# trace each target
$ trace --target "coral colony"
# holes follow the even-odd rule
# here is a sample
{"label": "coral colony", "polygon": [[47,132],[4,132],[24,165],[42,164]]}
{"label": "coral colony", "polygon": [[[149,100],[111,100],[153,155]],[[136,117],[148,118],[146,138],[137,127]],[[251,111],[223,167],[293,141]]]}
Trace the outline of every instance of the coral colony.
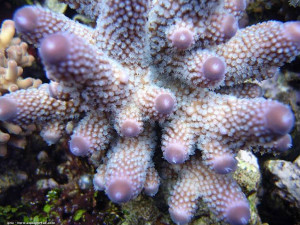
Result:
{"label": "coral colony", "polygon": [[[37,46],[50,83],[23,90],[18,90],[0,97],[0,119],[18,125],[24,129],[33,124],[42,127],[41,135],[48,144],[55,144],[66,132],[70,132],[70,123],[75,124],[69,143],[70,151],[77,156],[90,156],[100,152],[103,161],[94,177],[95,190],[104,190],[111,201],[118,203],[126,202],[138,196],[143,191],[152,197],[159,189],[160,178],[152,159],[154,148],[160,147],[170,167],[177,167],[178,179],[172,190],[168,201],[171,218],[176,224],[187,224],[196,212],[198,199],[203,199],[218,218],[232,224],[247,224],[250,218],[249,202],[231,175],[237,164],[235,157],[237,150],[259,146],[275,151],[285,151],[291,144],[290,132],[294,123],[294,116],[289,107],[277,101],[262,98],[258,82],[272,77],[283,64],[292,60],[300,53],[300,22],[286,22],[270,21],[240,29],[238,23],[246,8],[246,0],[150,0],[64,0],[73,8],[97,22],[95,28],[82,25],[62,15],[41,7],[32,6],[19,9],[14,16],[15,27],[24,40]],[[156,134],[155,121],[163,128],[161,137]]]}
{"label": "coral colony", "polygon": [[[2,25],[0,32],[0,96],[1,96],[8,92],[12,92],[21,89],[26,89],[32,87],[38,87],[42,83],[39,79],[27,78],[23,79],[21,76],[23,72],[23,67],[31,66],[34,59],[34,57],[28,54],[27,51],[28,45],[17,37],[14,38],[15,31],[14,22],[10,20],[5,20]],[[24,148],[26,143],[25,134],[19,126],[6,122],[0,122],[0,156],[5,156],[7,152],[7,143],[20,148]],[[9,133],[4,132],[4,130],[8,131]]]}

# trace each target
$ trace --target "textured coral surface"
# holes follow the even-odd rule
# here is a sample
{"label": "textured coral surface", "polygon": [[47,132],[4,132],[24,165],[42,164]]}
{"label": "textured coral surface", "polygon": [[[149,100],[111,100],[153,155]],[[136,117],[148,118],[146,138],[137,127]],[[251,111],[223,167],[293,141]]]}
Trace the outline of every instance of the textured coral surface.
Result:
{"label": "textured coral surface", "polygon": [[[23,68],[26,67],[31,66],[33,61],[34,61],[34,57],[27,52],[28,46],[26,43],[21,41],[20,38],[14,38],[15,30],[14,22],[11,20],[7,20],[2,23],[0,34],[0,95],[3,95],[9,92],[13,92],[20,89],[26,89],[30,87],[37,87],[41,84],[41,80],[30,78],[22,79]],[[24,148],[25,146],[24,133],[20,127],[7,122],[0,122],[1,129],[0,132],[0,156],[5,156],[7,152],[7,142],[10,144],[20,148]],[[16,136],[10,136],[8,133],[12,134]],[[4,131],[9,131],[7,133]]]}
{"label": "textured coral surface", "polygon": [[76,156],[95,158],[101,156],[100,164],[94,177],[94,188],[105,192],[112,202],[123,203],[137,197],[142,191],[151,196],[157,193],[162,177],[172,176],[166,172],[159,175],[152,160],[155,148],[160,149],[171,170],[178,175],[168,200],[170,216],[176,224],[186,224],[192,219],[200,197],[217,218],[232,224],[247,224],[250,219],[250,208],[247,199],[231,175],[237,166],[236,153],[242,148],[260,147],[262,151],[283,152],[291,146],[290,132],[294,124],[294,116],[289,106],[262,97],[259,82],[272,77],[284,63],[293,60],[300,52],[300,22],[286,22],[270,21],[239,29],[239,20],[243,17],[246,4],[245,0],[183,0],[177,1],[159,0],[155,1],[139,0],[124,1],[120,0],[66,0],[70,6],[97,22],[94,28],[78,23],[60,14],[38,6],[23,7],[14,14],[14,22],[17,30],[24,40],[37,46],[50,83],[39,87],[16,91],[0,97],[0,120],[12,123],[25,129],[33,125],[40,127],[43,139],[50,145],[57,143],[63,137],[70,136],[69,149]]}

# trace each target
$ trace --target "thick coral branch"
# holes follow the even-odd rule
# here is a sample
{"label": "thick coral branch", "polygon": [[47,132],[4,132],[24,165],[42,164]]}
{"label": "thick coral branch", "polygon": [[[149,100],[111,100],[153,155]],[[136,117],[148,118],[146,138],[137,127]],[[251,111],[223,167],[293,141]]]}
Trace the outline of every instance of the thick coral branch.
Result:
{"label": "thick coral branch", "polygon": [[87,26],[85,26],[68,18],[62,14],[56,13],[44,8],[39,7],[35,6],[26,6],[21,8],[15,12],[14,17],[15,25],[18,32],[22,33],[23,38],[30,43],[39,45],[40,41],[45,37],[50,34],[61,32],[68,32],[73,33],[80,37],[84,38],[88,42],[94,44],[95,42],[93,29]]}
{"label": "thick coral branch", "polygon": [[134,0],[130,1],[118,0],[104,0],[103,7],[103,13],[101,13],[97,21],[97,25],[96,29],[97,35],[97,42],[100,48],[107,52],[110,57],[119,61],[123,64],[133,68],[140,66],[145,66],[147,62],[146,53],[147,44],[145,24],[147,20],[148,4],[148,0]]}
{"label": "thick coral branch", "polygon": [[244,81],[250,78],[252,79],[263,80],[274,76],[278,67],[283,65],[283,63],[294,59],[294,57],[300,53],[300,22],[288,22],[284,23],[275,21],[269,21],[263,23],[257,24],[238,31],[236,35],[223,45],[219,45],[216,50],[217,54],[224,57],[227,67],[227,72],[225,78],[225,84],[228,86]]}
{"label": "thick coral branch", "polygon": [[224,219],[229,223],[233,225],[242,225],[247,224],[250,218],[250,210],[249,205],[245,196],[242,192],[240,188],[230,176],[226,175],[220,176],[207,168],[200,160],[193,158],[192,160],[185,164],[179,173],[179,178],[177,182],[174,186],[169,199],[169,211],[174,222],[178,224],[185,224],[190,221],[197,208],[197,202],[201,197],[208,206],[216,215],[220,219]]}

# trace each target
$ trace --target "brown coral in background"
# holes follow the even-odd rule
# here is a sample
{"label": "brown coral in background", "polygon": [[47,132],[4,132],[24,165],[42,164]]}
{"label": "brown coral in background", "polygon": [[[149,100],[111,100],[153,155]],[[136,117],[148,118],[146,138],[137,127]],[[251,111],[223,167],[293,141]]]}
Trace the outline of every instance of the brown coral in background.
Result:
{"label": "brown coral in background", "polygon": [[[0,95],[2,95],[9,92],[13,92],[20,89],[26,89],[32,87],[37,87],[41,84],[41,80],[37,79],[29,78],[22,78],[23,68],[26,67],[31,66],[34,60],[33,56],[28,54],[28,45],[19,38],[18,37],[14,38],[15,30],[14,22],[11,20],[7,20],[2,23],[2,26],[0,32]],[[7,152],[7,142],[17,147],[21,148],[25,148],[25,139],[24,139],[21,127],[11,124],[7,122],[1,122],[0,124],[1,128],[0,133],[0,156],[5,156]],[[12,138],[10,134],[14,135]]]}

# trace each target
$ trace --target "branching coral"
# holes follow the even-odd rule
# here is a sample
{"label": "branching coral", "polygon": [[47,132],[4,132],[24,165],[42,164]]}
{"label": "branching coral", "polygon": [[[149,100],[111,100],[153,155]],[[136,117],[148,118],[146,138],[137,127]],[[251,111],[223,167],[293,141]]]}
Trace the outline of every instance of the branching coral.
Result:
{"label": "branching coral", "polygon": [[31,65],[34,60],[33,56],[27,53],[28,46],[25,42],[21,42],[20,38],[14,38],[15,30],[14,22],[10,20],[7,20],[3,22],[0,35],[0,58],[0,91],[1,95],[6,93],[15,91],[19,89],[26,89],[30,87],[37,87],[41,81],[30,78],[23,79],[21,76],[23,72],[23,68]]}
{"label": "branching coral", "polygon": [[[15,30],[15,26],[13,20],[7,20],[3,22],[0,33],[0,96],[8,92],[13,92],[19,89],[26,89],[30,87],[38,87],[42,81],[31,78],[23,79],[21,76],[23,72],[23,68],[27,66],[31,66],[34,59],[34,57],[28,54],[27,51],[28,46],[25,42],[21,42],[20,38],[14,38]],[[16,136],[12,137],[7,133],[5,133],[4,130],[8,131],[11,134],[20,135],[22,131],[20,127],[6,122],[1,122],[1,128],[3,131],[0,131],[0,156],[6,155],[7,149],[6,143],[8,142],[13,145],[23,148],[25,147],[25,140],[20,136]]]}
{"label": "branching coral", "polygon": [[[97,20],[97,26],[93,28],[77,23],[62,15],[40,7],[25,7],[17,11],[14,16],[16,27],[26,41],[37,45],[48,77],[52,82],[36,89],[22,90],[0,97],[0,119],[23,127],[32,124],[43,125],[42,136],[50,144],[55,143],[62,135],[69,121],[79,121],[73,131],[69,145],[72,153],[79,156],[89,156],[98,151],[108,151],[94,178],[94,185],[97,190],[104,190],[113,202],[122,203],[134,198],[144,189],[147,194],[154,195],[158,189],[159,177],[151,159],[154,151],[157,135],[153,125],[156,120],[162,128],[161,147],[165,159],[171,164],[180,164],[179,179],[172,192],[169,202],[171,218],[180,225],[189,222],[193,216],[198,198],[202,198],[216,215],[232,224],[246,224],[250,216],[247,200],[230,174],[236,167],[235,153],[240,149],[255,146],[265,146],[282,151],[288,149],[291,141],[288,135],[294,125],[294,117],[289,107],[278,102],[260,97],[261,92],[257,84],[248,81],[267,79],[273,76],[280,66],[300,53],[300,23],[271,21],[239,29],[238,22],[245,10],[246,2],[242,0],[208,1],[183,0],[179,1],[160,0],[156,1],[137,0],[127,1],[109,0],[105,1],[69,0],[71,6]],[[203,157],[189,157],[200,149]]]}

